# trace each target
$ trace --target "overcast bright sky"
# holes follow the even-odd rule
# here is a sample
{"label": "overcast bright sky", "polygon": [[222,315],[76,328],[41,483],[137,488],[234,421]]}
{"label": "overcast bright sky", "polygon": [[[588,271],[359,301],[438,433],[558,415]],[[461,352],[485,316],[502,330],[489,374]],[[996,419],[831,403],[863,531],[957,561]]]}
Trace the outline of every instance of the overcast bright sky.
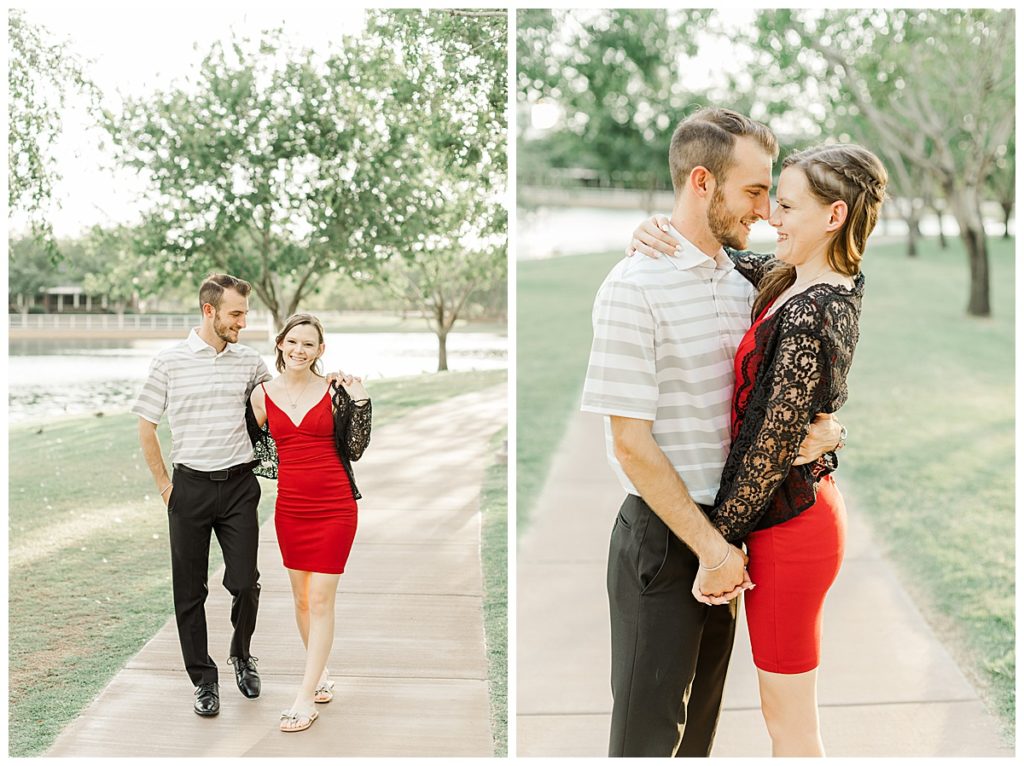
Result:
{"label": "overcast bright sky", "polygon": [[[358,33],[363,25],[363,9],[344,8],[341,2],[330,6],[310,6],[297,3],[245,4],[212,0],[203,4],[190,2],[151,6],[147,3],[43,2],[19,3],[14,6],[25,9],[27,19],[48,29],[50,39],[65,40],[86,65],[86,71],[102,90],[108,105],[117,104],[117,93],[139,96],[158,88],[166,88],[196,67],[215,40],[230,40],[232,30],[243,36],[257,37],[264,30],[283,26],[286,36],[297,43],[321,51],[344,34]],[[73,104],[65,114],[63,136],[54,151],[63,180],[55,189],[62,208],[51,216],[57,236],[73,236],[96,223],[117,223],[132,219],[138,187],[130,176],[109,170],[111,157],[98,148],[101,132],[88,129],[89,121],[81,104]]]}

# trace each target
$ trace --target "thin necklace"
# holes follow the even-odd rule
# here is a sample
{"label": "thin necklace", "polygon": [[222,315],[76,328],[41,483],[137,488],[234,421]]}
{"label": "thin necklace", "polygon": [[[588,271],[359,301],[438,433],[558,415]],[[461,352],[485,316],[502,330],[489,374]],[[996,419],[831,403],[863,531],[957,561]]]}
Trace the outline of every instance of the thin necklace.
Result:
{"label": "thin necklace", "polygon": [[809,284],[822,274],[829,270],[828,264],[827,266],[802,284],[798,284],[796,281],[785,290],[776,298],[772,302],[768,310],[765,311],[764,316],[770,316],[776,313],[777,307],[781,307],[780,299],[783,302],[796,295],[804,285]]}
{"label": "thin necklace", "polygon": [[799,287],[802,287],[811,283],[820,276],[830,270],[830,268],[826,263],[826,266],[810,278],[806,280],[801,284],[796,281],[791,285],[790,289],[794,290]]}
{"label": "thin necklace", "polygon": [[291,398],[287,382],[284,382],[285,392],[291,408],[294,409],[298,406],[298,403],[302,398],[312,379],[312,375],[311,377],[307,377],[307,381],[297,398],[294,400]]}

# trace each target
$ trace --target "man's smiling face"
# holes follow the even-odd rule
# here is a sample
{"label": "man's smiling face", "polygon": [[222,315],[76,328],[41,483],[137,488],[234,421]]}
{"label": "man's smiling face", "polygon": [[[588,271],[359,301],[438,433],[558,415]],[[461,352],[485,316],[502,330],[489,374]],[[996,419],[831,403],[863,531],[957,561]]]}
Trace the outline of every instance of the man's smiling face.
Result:
{"label": "man's smiling face", "polygon": [[770,214],[769,193],[771,181],[772,157],[754,138],[744,136],[737,138],[733,153],[733,161],[721,183],[717,182],[707,211],[708,228],[720,243],[735,249],[746,249],[751,227],[758,220],[768,218]]}
{"label": "man's smiling face", "polygon": [[214,309],[213,322],[213,331],[218,338],[226,343],[238,343],[239,333],[246,325],[246,316],[248,312],[248,299],[232,289],[226,289],[223,294],[219,308]]}

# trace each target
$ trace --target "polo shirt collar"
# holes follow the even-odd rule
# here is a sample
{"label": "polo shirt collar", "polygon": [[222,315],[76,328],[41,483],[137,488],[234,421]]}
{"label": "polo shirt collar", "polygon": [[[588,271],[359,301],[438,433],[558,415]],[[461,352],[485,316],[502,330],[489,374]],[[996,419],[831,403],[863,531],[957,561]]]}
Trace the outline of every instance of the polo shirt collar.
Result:
{"label": "polo shirt collar", "polygon": [[[196,328],[192,328],[188,337],[187,342],[189,349],[194,353],[200,353],[207,349],[217,354],[216,350],[200,337]],[[236,352],[237,343],[232,343],[228,342],[222,353],[231,352]]]}
{"label": "polo shirt collar", "polygon": [[667,259],[674,264],[678,270],[685,270],[695,268],[714,268],[726,271],[735,268],[734,264],[721,247],[713,260],[674,228],[670,223],[667,231],[681,244],[681,251],[677,256]]}

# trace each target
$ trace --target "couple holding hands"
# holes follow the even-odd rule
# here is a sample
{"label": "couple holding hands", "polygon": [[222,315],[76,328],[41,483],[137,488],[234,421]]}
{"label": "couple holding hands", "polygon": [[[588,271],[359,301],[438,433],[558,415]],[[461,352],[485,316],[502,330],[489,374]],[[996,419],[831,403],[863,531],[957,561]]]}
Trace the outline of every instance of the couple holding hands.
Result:
{"label": "couple holding hands", "polygon": [[[763,714],[776,756],[823,755],[816,698],[823,602],[844,558],[845,506],[832,475],[846,432],[831,416],[847,401],[846,381],[857,341],[864,282],[860,263],[886,193],[887,173],[875,154],[851,144],[824,145],[795,153],[784,159],[773,211],[768,200],[779,143],[768,127],[728,109],[704,108],[682,121],[672,136],[669,158],[675,196],[671,219],[655,217],[639,226],[625,258],[613,268],[598,292],[593,311],[594,337],[581,408],[605,416],[609,460],[627,494],[612,529],[607,576],[611,618],[613,707],[609,753],[614,756],[707,756],[711,752],[735,630],[737,596],[744,597]],[[778,231],[775,256],[746,251],[751,225],[764,218]]]}

